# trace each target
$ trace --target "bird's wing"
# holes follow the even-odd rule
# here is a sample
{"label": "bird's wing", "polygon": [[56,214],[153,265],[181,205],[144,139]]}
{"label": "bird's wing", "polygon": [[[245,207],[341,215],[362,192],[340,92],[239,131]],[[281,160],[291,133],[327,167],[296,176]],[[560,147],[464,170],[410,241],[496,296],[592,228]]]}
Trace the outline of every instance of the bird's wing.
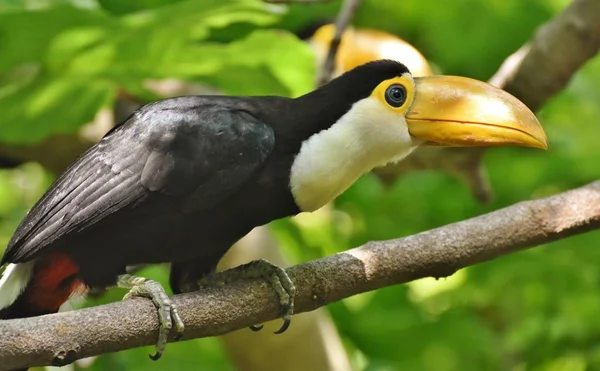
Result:
{"label": "bird's wing", "polygon": [[30,259],[43,248],[88,228],[118,212],[134,208],[148,206],[158,198],[170,198],[176,203],[190,199],[193,205],[186,205],[186,210],[197,211],[214,206],[229,196],[254,174],[273,149],[275,141],[273,130],[246,111],[237,111],[211,104],[197,105],[171,102],[171,105],[143,108],[122,125],[113,130],[69,167],[30,211],[14,234],[1,262],[20,262]]}

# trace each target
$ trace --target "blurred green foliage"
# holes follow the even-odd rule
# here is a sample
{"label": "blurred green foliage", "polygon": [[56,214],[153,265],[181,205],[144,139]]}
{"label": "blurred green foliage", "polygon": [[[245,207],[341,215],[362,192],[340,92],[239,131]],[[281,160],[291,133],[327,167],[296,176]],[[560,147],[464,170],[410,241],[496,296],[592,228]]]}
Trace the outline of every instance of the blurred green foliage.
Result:
{"label": "blurred green foliage", "polygon": [[[72,132],[93,118],[101,107],[112,106],[118,91],[123,90],[145,101],[158,98],[144,83],[150,79],[173,78],[209,84],[228,94],[270,94],[296,96],[311,89],[315,75],[314,60],[307,46],[291,34],[320,19],[333,19],[339,9],[340,1],[309,5],[267,6],[258,1],[208,0],[0,0],[0,141],[8,143],[35,143],[55,133]],[[593,232],[468,268],[444,280],[427,279],[362,295],[328,306],[357,370],[510,370],[571,371],[600,369],[600,270],[600,233]],[[579,72],[565,90],[538,113],[548,135],[551,149],[547,152],[518,148],[497,148],[489,151],[485,161],[495,193],[495,202],[485,206],[477,203],[462,183],[445,174],[430,172],[412,173],[387,190],[373,176],[366,176],[336,201],[334,217],[275,221],[271,226],[287,255],[296,261],[304,261],[350,248],[370,240],[400,237],[484,213],[526,199],[541,197],[576,187],[598,178],[598,129],[596,123],[600,115],[600,59],[594,59]],[[496,71],[502,60],[532,36],[535,29],[565,7],[567,0],[426,1],[365,0],[357,15],[355,25],[393,31],[418,47],[441,72],[486,79]],[[204,339],[169,345],[166,356],[156,364],[145,359],[150,347],[99,357],[87,370],[199,369],[230,370],[234,368],[217,339]],[[52,177],[36,164],[26,164],[16,169],[0,171],[0,238],[4,246],[24,213],[50,183]],[[143,272],[164,282],[167,271],[158,266]],[[118,300],[123,292],[112,292],[90,304]]]}

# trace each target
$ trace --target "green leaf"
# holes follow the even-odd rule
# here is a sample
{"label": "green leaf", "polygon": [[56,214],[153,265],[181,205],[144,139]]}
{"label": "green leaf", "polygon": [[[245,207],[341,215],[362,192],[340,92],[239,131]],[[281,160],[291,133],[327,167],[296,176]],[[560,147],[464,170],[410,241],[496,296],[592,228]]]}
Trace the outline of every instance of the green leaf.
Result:
{"label": "green leaf", "polygon": [[0,72],[6,71],[26,63],[43,63],[47,53],[54,39],[64,31],[77,27],[108,27],[115,25],[114,21],[101,12],[85,10],[65,6],[41,11],[23,11],[11,13],[0,13],[0,50],[2,50],[2,58],[0,58]]}
{"label": "green leaf", "polygon": [[[305,87],[292,86],[299,63],[278,67],[274,62],[276,49],[281,48],[282,54],[300,52],[299,64],[307,60],[308,50],[291,36],[263,38],[257,42],[274,43],[264,55],[256,54],[243,63],[239,53],[246,53],[258,43],[249,38],[250,45],[202,43],[201,39],[209,34],[211,28],[225,27],[238,21],[263,23],[274,20],[274,16],[265,12],[263,4],[244,0],[209,0],[205,1],[185,1],[129,15],[121,19],[108,16],[98,11],[63,7],[43,11],[0,14],[0,46],[15,50],[0,61],[0,71],[5,70],[0,76],[7,84],[0,89],[0,109],[3,113],[0,119],[0,140],[15,143],[31,143],[57,132],[71,132],[93,119],[99,109],[111,101],[120,86],[148,97],[143,87],[144,81],[151,78],[213,76],[216,72],[230,70],[229,75],[214,82],[218,86],[230,91],[233,85],[248,87],[239,93],[278,93],[284,95],[294,94]],[[44,17],[42,27],[35,27]],[[25,78],[15,78],[20,73]]]}
{"label": "green leaf", "polygon": [[99,5],[104,9],[113,14],[118,15],[122,15],[150,9],[158,8],[169,5],[183,0],[129,0],[125,1],[121,0],[98,0]]}
{"label": "green leaf", "polygon": [[[215,49],[212,62],[221,67],[209,76],[200,79],[210,83],[227,93],[243,95],[270,95],[297,96],[308,92],[314,87],[316,62],[308,47],[294,36],[280,31],[263,30],[255,32],[248,37],[222,47],[218,53]],[[204,75],[204,73],[197,73],[197,75]]]}
{"label": "green leaf", "polygon": [[38,141],[53,133],[60,133],[71,132],[83,124],[92,121],[99,109],[112,101],[114,94],[114,86],[106,81],[87,81],[83,79],[51,76],[38,79],[12,94],[0,100],[0,111],[2,115],[0,119],[0,140],[8,142],[31,143]]}

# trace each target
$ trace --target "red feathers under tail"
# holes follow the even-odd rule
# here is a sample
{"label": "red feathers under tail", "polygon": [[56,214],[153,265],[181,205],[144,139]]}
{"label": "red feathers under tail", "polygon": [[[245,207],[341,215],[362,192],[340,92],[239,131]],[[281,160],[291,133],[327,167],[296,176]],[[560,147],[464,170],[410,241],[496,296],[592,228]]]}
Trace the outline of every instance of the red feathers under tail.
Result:
{"label": "red feathers under tail", "polygon": [[23,291],[12,304],[5,308],[0,309],[0,319],[9,319],[30,317],[57,312],[62,304],[68,300],[70,296],[79,291],[83,293],[85,287],[80,279],[78,275],[79,269],[75,262],[66,254],[61,252],[56,252],[38,259],[35,263],[28,282]]}

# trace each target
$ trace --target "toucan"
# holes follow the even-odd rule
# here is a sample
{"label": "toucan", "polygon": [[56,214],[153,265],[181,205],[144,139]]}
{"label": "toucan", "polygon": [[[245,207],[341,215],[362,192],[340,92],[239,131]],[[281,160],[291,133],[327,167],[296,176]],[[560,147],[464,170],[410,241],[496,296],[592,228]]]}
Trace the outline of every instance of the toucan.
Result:
{"label": "toucan", "polygon": [[[170,284],[175,294],[198,289],[203,278],[210,277],[218,262],[231,245],[255,227],[283,217],[314,211],[336,198],[365,173],[378,166],[402,160],[418,146],[481,146],[514,145],[547,149],[546,136],[537,118],[522,102],[504,91],[474,79],[448,76],[413,77],[406,66],[393,60],[380,60],[358,66],[316,90],[294,99],[274,96],[239,97],[229,96],[188,96],[166,99],[145,105],[112,130],[64,171],[23,219],[10,240],[0,265],[6,265],[0,283],[0,319],[20,318],[54,313],[74,294],[117,285],[131,289],[127,296],[151,297],[157,307],[161,325],[155,359],[163,352],[169,332],[174,327],[180,335],[185,327],[163,288],[157,282],[127,274],[127,267],[139,264],[171,263]],[[242,266],[233,277],[267,277],[280,297],[285,328],[293,311],[294,286],[282,269],[262,260]]]}
{"label": "toucan", "polygon": [[[358,66],[375,60],[388,59],[400,61],[408,67],[413,77],[433,75],[433,71],[428,61],[414,46],[397,36],[380,30],[367,28],[355,28],[350,26],[345,29],[341,36],[334,62],[334,68],[332,76],[336,77]],[[335,24],[325,21],[311,24],[297,32],[297,36],[305,40],[311,47],[314,52],[318,66],[322,66],[328,54],[336,29]]]}

